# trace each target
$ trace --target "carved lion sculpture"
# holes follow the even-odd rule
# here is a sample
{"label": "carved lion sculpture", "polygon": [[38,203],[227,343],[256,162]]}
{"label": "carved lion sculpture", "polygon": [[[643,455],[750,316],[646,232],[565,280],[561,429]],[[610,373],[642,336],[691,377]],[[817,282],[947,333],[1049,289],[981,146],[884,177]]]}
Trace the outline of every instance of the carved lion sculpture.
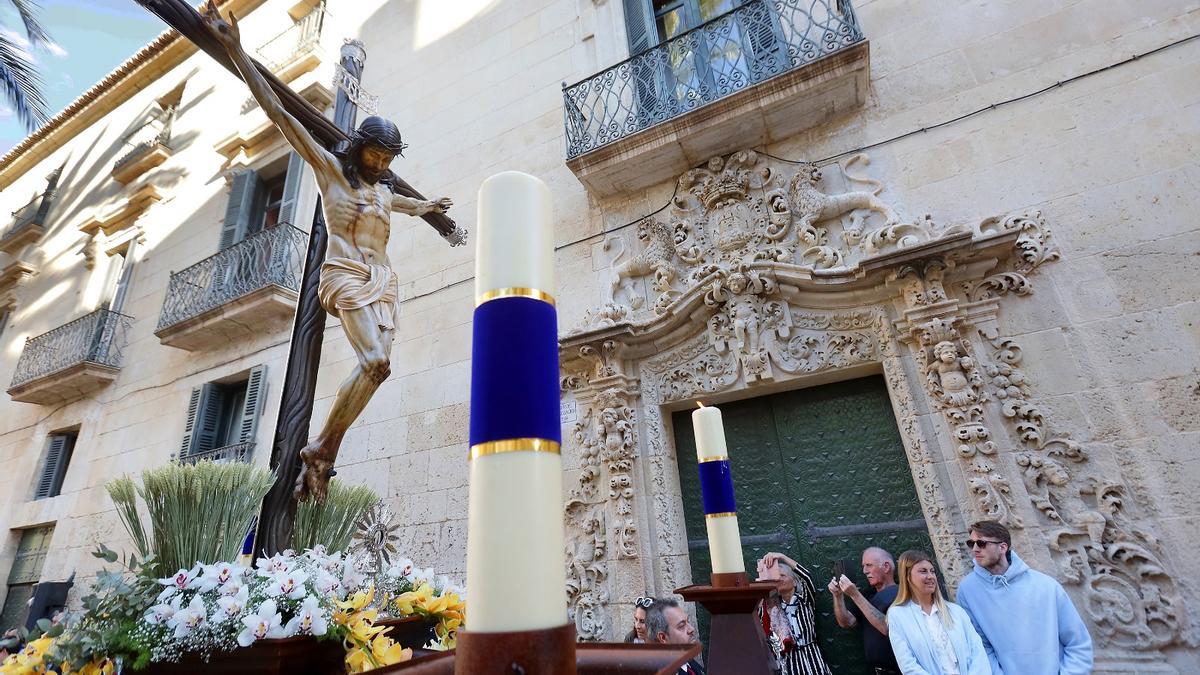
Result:
{"label": "carved lion sculpture", "polygon": [[[831,195],[820,191],[816,186],[822,176],[820,169],[816,164],[807,163],[802,165],[790,183],[790,193],[795,215],[799,219],[800,233],[815,232],[814,223],[838,217],[855,210],[866,209],[879,213],[886,219],[886,224],[890,226],[899,222],[899,217],[891,207],[869,192],[861,191],[853,191]],[[861,218],[857,218],[852,228],[859,230],[862,228]]]}
{"label": "carved lion sculpture", "polygon": [[[610,301],[615,302],[615,296],[623,287],[626,280],[651,274],[655,274],[655,287],[661,289],[668,288],[675,275],[675,269],[672,263],[675,255],[672,231],[668,226],[656,220],[647,218],[637,224],[637,238],[644,242],[645,248],[635,256],[617,264],[626,251],[623,248],[613,260],[613,272],[610,291]],[[639,309],[644,303],[644,299],[635,294],[630,303],[633,309]],[[613,240],[609,240],[605,244],[606,250]]]}

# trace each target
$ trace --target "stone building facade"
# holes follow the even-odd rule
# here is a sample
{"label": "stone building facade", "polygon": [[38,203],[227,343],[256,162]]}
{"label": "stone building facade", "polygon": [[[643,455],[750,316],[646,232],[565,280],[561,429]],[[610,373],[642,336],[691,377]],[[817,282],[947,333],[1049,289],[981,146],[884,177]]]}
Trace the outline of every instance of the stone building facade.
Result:
{"label": "stone building facade", "polygon": [[[738,486],[739,502],[773,508],[775,490],[793,490],[800,513],[760,543],[812,552],[821,540],[848,548],[867,536],[898,543],[914,518],[951,589],[971,568],[962,544],[968,522],[989,516],[1009,524],[1022,557],[1063,582],[1092,631],[1101,672],[1189,672],[1196,669],[1198,587],[1185,573],[1200,477],[1194,450],[1200,435],[1200,238],[1194,221],[1200,184],[1200,40],[1200,6],[1177,2],[926,2],[922,1],[671,3],[601,0],[437,3],[331,2],[314,56],[288,76],[309,101],[330,106],[333,57],[341,37],[357,37],[369,50],[363,84],[413,145],[394,168],[422,191],[453,196],[457,220],[472,228],[476,187],[490,173],[513,168],[541,176],[556,196],[569,613],[584,639],[620,639],[637,595],[667,593],[703,574],[703,552],[688,540],[696,499],[687,469],[686,411],[698,400],[754,411],[794,394],[876,381],[887,403],[883,412],[847,407],[841,427],[889,427],[894,482],[911,493],[912,512],[827,526],[804,497],[867,478],[837,474],[839,459],[871,463],[871,454],[832,437],[808,444],[777,438],[800,464],[834,452],[826,478]],[[71,380],[13,384],[0,416],[0,465],[9,477],[0,565],[24,561],[37,531],[44,582],[95,573],[90,547],[124,536],[101,486],[109,479],[197,448],[186,422],[192,400],[232,400],[258,372],[266,392],[253,410],[234,410],[253,430],[251,461],[266,464],[286,355],[288,284],[273,282],[168,325],[160,320],[175,274],[261,235],[233,203],[278,194],[294,226],[305,231],[316,199],[311,185],[233,78],[167,35],[0,162],[4,207],[12,211],[49,188],[55,196],[34,237],[0,242],[5,313],[0,379],[20,369],[25,337],[36,337],[111,303],[124,283],[122,364],[80,364]],[[471,249],[448,249],[424,224],[397,215],[389,252],[400,275],[403,299],[391,374],[343,444],[339,476],[374,487],[396,512],[408,556],[459,577],[465,568],[466,462],[473,257]],[[171,121],[168,157],[123,183],[113,168],[120,143],[146,112]],[[241,1],[249,43],[264,43],[321,5]],[[321,420],[355,356],[334,321],[328,322],[314,419]],[[76,433],[55,497],[36,498],[55,439]],[[790,429],[818,425],[824,408],[815,406],[788,412]],[[109,271],[125,255],[137,262],[127,275]]]}

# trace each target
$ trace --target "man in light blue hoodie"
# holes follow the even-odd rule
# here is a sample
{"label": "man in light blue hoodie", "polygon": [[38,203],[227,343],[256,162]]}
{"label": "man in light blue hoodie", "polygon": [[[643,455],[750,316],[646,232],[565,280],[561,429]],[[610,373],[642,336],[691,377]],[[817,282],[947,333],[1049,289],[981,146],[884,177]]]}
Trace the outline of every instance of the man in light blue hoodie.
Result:
{"label": "man in light blue hoodie", "polygon": [[1011,537],[1007,528],[997,521],[982,521],[972,525],[967,543],[975,560],[974,572],[960,583],[956,601],[967,612],[981,637],[995,675],[1085,675],[1093,670],[1093,655],[1091,638],[1084,623],[1061,584],[1050,576],[1032,569],[1011,550]]}

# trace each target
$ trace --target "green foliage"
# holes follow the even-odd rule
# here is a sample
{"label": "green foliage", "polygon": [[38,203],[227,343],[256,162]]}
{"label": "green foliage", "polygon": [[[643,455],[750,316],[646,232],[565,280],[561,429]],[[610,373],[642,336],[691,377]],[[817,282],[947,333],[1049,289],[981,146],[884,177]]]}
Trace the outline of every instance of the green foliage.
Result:
{"label": "green foliage", "polygon": [[[15,112],[18,118],[30,133],[49,120],[46,100],[42,91],[43,84],[36,62],[18,42],[16,31],[6,34],[5,26],[0,23],[0,94]],[[52,41],[40,21],[40,8],[34,0],[9,0],[8,4],[15,9],[22,23],[31,47],[45,47]]]}
{"label": "green foliage", "polygon": [[102,657],[120,659],[128,666],[139,669],[149,663],[151,645],[137,640],[135,631],[146,608],[150,606],[161,588],[152,572],[155,561],[152,556],[143,558],[132,555],[122,562],[116,552],[101,544],[92,555],[109,563],[121,562],[124,569],[115,570],[101,569],[88,593],[81,598],[83,611],[74,615],[68,626],[57,624],[44,629],[47,635],[58,638],[54,646],[54,661],[83,664]]}
{"label": "green foliage", "polygon": [[355,530],[355,524],[366,510],[381,498],[366,486],[350,486],[334,478],[329,484],[327,500],[323,505],[317,505],[313,499],[299,504],[294,522],[293,545],[297,550],[304,550],[321,543],[330,551],[341,551],[346,549]]}
{"label": "green foliage", "polygon": [[[152,556],[153,566],[149,571],[157,576],[168,576],[180,569],[190,568],[198,562],[229,561],[237,558],[243,540],[259,510],[263,498],[275,479],[270,472],[244,463],[215,463],[206,461],[193,465],[171,464],[142,472],[140,487],[126,476],[109,482],[106,487],[142,558]],[[152,536],[148,536],[137,508],[135,493],[145,502]]]}

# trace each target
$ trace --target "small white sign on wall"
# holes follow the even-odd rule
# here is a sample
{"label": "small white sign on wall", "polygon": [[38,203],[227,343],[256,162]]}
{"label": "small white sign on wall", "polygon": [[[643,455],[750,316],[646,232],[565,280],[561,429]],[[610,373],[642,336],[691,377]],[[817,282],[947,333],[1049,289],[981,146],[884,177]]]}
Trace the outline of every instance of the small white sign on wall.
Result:
{"label": "small white sign on wall", "polygon": [[565,399],[560,401],[560,416],[561,424],[564,425],[576,422],[578,418],[576,401],[573,399]]}

